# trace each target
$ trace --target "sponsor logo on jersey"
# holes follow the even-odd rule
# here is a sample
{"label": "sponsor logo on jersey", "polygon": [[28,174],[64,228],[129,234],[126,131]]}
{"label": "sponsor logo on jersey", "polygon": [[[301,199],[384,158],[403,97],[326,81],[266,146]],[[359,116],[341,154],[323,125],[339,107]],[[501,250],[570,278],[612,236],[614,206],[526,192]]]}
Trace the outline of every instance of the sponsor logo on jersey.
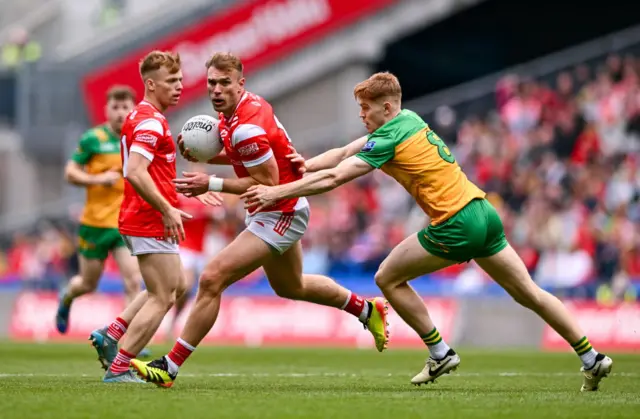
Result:
{"label": "sponsor logo on jersey", "polygon": [[238,153],[242,156],[248,156],[253,154],[259,151],[259,149],[258,144],[254,143],[252,143],[239,148],[237,149]]}
{"label": "sponsor logo on jersey", "polygon": [[119,144],[111,143],[101,143],[99,147],[100,152],[105,153],[116,151],[119,149]]}
{"label": "sponsor logo on jersey", "polygon": [[176,158],[176,153],[169,153],[171,154],[166,154],[166,158],[168,163],[172,163]]}
{"label": "sponsor logo on jersey", "polygon": [[375,141],[368,141],[363,147],[361,151],[364,152],[368,152],[372,150],[375,146]]}
{"label": "sponsor logo on jersey", "polygon": [[138,142],[147,143],[151,145],[151,146],[155,146],[157,142],[158,138],[155,135],[151,134],[140,133],[135,135],[134,140],[134,141]]}

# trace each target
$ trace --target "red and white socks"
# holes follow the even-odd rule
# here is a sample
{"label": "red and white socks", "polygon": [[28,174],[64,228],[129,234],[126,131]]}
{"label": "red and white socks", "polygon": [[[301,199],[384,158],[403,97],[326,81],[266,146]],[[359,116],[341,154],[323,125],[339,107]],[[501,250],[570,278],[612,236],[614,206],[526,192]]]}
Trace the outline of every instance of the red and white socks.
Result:
{"label": "red and white socks", "polygon": [[131,359],[135,358],[135,355],[128,352],[122,349],[120,349],[116,357],[112,363],[110,367],[110,371],[114,374],[121,374],[127,372],[129,369]]}
{"label": "red and white socks", "polygon": [[185,341],[181,338],[178,338],[173,348],[165,357],[167,361],[169,373],[173,375],[177,374],[180,367],[193,352],[196,348]]}
{"label": "red and white socks", "polygon": [[347,298],[341,309],[353,315],[359,319],[362,323],[366,323],[368,319],[371,306],[367,300],[360,296],[356,294],[349,291]]}
{"label": "red and white socks", "polygon": [[117,342],[120,340],[125,333],[128,327],[128,323],[124,320],[122,318],[118,317],[108,326],[107,333],[108,336]]}

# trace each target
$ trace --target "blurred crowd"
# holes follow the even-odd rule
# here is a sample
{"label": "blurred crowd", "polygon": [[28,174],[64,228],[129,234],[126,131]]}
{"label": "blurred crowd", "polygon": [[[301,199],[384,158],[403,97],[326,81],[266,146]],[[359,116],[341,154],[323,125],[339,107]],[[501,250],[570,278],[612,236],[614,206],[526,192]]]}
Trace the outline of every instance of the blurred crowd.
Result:
{"label": "blurred crowd", "polygon": [[[632,281],[640,276],[640,116],[640,61],[632,56],[610,56],[598,66],[583,65],[558,73],[551,82],[508,75],[496,85],[494,109],[481,115],[457,115],[455,108],[443,107],[437,110],[430,124],[446,141],[470,179],[486,191],[503,218],[508,239],[520,254],[537,282],[558,292],[609,299],[635,298]],[[379,170],[327,194],[311,198],[312,214],[310,227],[304,239],[306,271],[341,276],[371,276],[391,249],[408,235],[426,226],[429,221],[403,189]],[[67,275],[74,269],[73,236],[69,229],[47,225],[31,236],[17,235],[5,256],[0,258],[0,271],[11,271],[32,282],[47,277],[45,285]],[[211,254],[226,244],[244,227],[244,212],[236,197],[228,197],[223,207],[212,212],[207,251]],[[471,288],[486,285],[489,279],[473,263],[452,266],[440,274],[441,278],[451,277]]]}

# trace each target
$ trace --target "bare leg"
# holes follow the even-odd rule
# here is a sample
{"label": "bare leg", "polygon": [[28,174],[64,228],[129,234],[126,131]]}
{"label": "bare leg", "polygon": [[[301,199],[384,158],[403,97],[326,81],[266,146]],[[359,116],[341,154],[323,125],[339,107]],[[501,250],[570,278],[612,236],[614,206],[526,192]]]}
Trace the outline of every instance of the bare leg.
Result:
{"label": "bare leg", "polygon": [[177,292],[184,292],[178,289],[181,284],[181,264],[178,254],[147,254],[138,257],[141,271],[146,285],[148,296],[147,300],[140,309],[131,322],[122,343],[122,349],[128,353],[135,355],[147,345],[157,330],[166,314],[175,302]]}
{"label": "bare leg", "polygon": [[479,266],[513,297],[516,302],[536,313],[571,345],[579,341],[584,335],[582,330],[566,308],[559,299],[540,288],[531,278],[523,262],[510,245],[497,254],[487,258],[481,258],[475,259]]}
{"label": "bare leg", "polygon": [[388,257],[384,260],[375,276],[375,281],[393,308],[406,323],[422,337],[431,332],[435,326],[422,299],[408,283],[412,279],[441,269],[456,263],[430,254],[422,247],[415,234],[406,239],[392,250]]}
{"label": "bare leg", "polygon": [[226,288],[261,266],[274,255],[271,248],[263,241],[245,229],[239,236],[208,263],[200,277],[198,291],[192,308],[181,336],[182,340],[194,347],[198,345],[214,325],[219,311],[221,294]]}
{"label": "bare leg", "polygon": [[113,250],[113,255],[123,279],[125,292],[126,304],[128,305],[140,294],[142,279],[138,262],[136,257],[132,256],[129,250],[125,247],[120,247]]}

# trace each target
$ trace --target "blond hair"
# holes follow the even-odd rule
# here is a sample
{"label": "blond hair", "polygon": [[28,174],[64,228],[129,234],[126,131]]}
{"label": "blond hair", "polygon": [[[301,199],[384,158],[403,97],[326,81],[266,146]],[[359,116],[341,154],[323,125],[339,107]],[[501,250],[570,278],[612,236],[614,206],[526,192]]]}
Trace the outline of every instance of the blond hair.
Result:
{"label": "blond hair", "polygon": [[380,72],[373,75],[366,80],[357,84],[354,89],[354,96],[357,98],[375,101],[382,98],[389,99],[400,100],[402,95],[401,87],[399,81],[396,76],[388,72]]}
{"label": "blond hair", "polygon": [[240,58],[231,53],[218,52],[213,55],[206,63],[205,65],[207,69],[213,67],[218,70],[226,72],[236,70],[242,75],[244,67]]}
{"label": "blond hair", "polygon": [[177,73],[181,68],[181,62],[179,54],[166,51],[166,52],[155,50],[146,55],[140,62],[139,69],[140,67],[140,73],[143,78],[147,76],[150,72],[156,71],[163,67],[167,69],[170,74]]}

